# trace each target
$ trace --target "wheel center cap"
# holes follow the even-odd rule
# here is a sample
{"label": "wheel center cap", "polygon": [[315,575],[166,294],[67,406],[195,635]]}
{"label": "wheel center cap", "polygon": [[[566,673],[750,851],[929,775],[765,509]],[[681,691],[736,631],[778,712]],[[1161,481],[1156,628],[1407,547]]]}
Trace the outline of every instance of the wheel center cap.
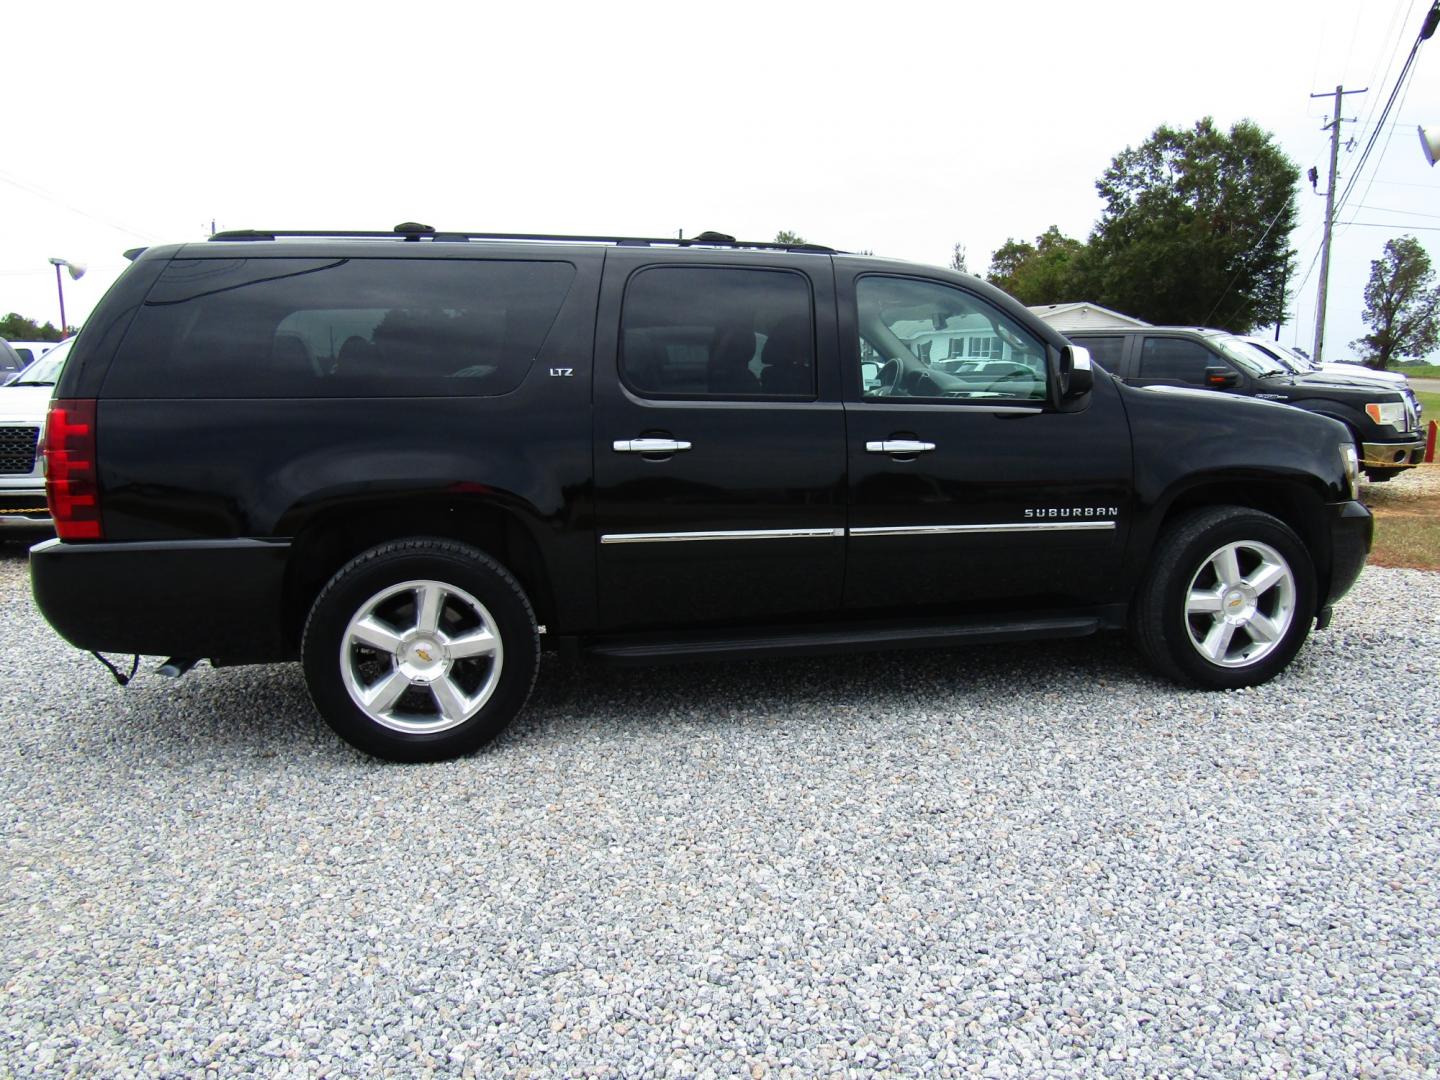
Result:
{"label": "wheel center cap", "polygon": [[1249,590],[1242,587],[1234,587],[1227,590],[1223,595],[1221,602],[1223,616],[1232,623],[1240,623],[1248,620],[1254,609],[1254,599]]}
{"label": "wheel center cap", "polygon": [[448,665],[448,652],[443,643],[427,635],[419,635],[403,643],[398,655],[402,668],[409,677],[420,679],[428,679],[440,674]]}

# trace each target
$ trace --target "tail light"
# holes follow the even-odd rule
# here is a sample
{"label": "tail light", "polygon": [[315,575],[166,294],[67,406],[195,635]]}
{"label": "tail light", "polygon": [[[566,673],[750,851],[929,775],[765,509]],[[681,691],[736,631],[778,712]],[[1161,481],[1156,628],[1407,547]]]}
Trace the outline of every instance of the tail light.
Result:
{"label": "tail light", "polygon": [[96,402],[92,399],[62,399],[53,401],[47,417],[44,446],[47,501],[58,537],[63,541],[102,538],[96,447]]}

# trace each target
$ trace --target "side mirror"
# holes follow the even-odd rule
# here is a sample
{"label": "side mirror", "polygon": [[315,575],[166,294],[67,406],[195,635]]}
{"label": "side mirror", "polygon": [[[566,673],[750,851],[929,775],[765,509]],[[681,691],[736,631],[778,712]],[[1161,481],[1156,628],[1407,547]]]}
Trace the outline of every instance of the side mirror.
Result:
{"label": "side mirror", "polygon": [[873,362],[862,362],[861,366],[862,380],[863,388],[870,389],[877,385],[879,380],[880,364]]}
{"label": "side mirror", "polygon": [[1071,344],[1062,349],[1061,353],[1059,373],[1060,381],[1060,397],[1067,399],[1074,399],[1090,392],[1093,386],[1093,371],[1091,357],[1087,348]]}
{"label": "side mirror", "polygon": [[1204,380],[1207,387],[1216,389],[1232,387],[1237,385],[1239,380],[1238,374],[1232,369],[1221,365],[1212,365],[1206,367],[1204,371]]}

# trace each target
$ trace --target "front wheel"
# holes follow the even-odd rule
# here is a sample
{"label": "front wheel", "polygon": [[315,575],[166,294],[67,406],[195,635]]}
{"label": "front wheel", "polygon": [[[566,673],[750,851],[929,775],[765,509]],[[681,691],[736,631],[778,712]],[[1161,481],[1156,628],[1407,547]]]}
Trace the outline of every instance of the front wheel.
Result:
{"label": "front wheel", "polygon": [[1307,638],[1316,607],[1315,571],[1308,550],[1287,525],[1270,515],[1243,507],[1215,507],[1198,510],[1178,520],[1162,534],[1154,550],[1154,560],[1137,595],[1131,631],[1139,649],[1154,668],[1179,682],[1207,689],[1239,688],[1264,683],[1286,667]]}
{"label": "front wheel", "polygon": [[1364,473],[1368,480],[1373,483],[1382,483],[1390,481],[1409,470],[1404,468],[1365,468]]}
{"label": "front wheel", "polygon": [[496,736],[522,708],[534,682],[539,654],[536,620],[523,590],[502,566],[475,548],[450,540],[421,538],[385,543],[354,558],[334,576],[313,604],[302,638],[302,661],[311,697],[325,721],[346,741],[371,755],[395,761],[435,761],[470,753]]}

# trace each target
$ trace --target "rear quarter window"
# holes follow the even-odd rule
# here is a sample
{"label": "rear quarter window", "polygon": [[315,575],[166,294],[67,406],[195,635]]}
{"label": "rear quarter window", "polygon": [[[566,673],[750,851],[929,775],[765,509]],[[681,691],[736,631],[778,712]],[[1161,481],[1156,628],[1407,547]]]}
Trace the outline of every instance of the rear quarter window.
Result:
{"label": "rear quarter window", "polygon": [[147,296],[119,350],[105,382],[105,396],[159,398],[228,397],[360,397],[498,395],[514,390],[528,373],[570,289],[576,272],[570,262],[512,260],[255,258],[173,260]]}

